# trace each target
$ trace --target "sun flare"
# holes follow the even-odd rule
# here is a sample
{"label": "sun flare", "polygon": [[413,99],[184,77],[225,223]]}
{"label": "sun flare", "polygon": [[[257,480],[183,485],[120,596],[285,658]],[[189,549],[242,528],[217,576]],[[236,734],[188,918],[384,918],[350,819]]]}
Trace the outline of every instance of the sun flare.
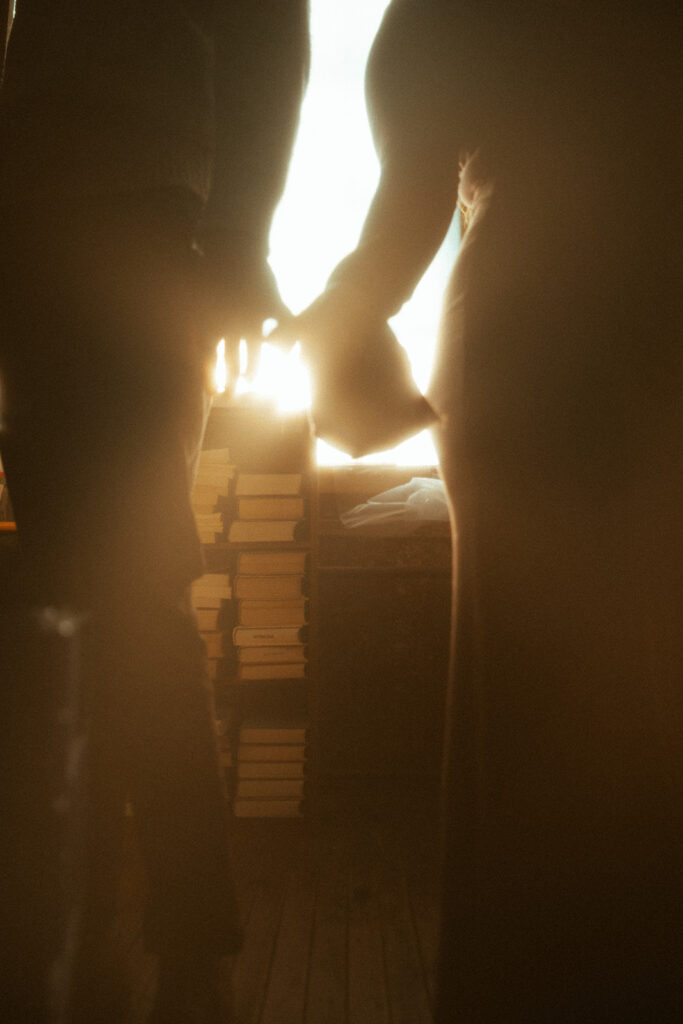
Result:
{"label": "sun flare", "polygon": [[[389,0],[347,0],[343,3],[332,3],[328,0],[310,0],[312,52],[311,72],[284,196],[276,212],[270,238],[270,261],[285,303],[297,314],[320,293],[336,263],[354,248],[377,181],[379,169],[366,114],[364,92],[364,72],[367,55]],[[458,242],[456,224],[410,300],[390,324],[408,353],[416,383],[424,391],[429,383],[443,292]],[[288,355],[264,343],[256,374],[242,373],[235,387],[236,394],[253,392],[275,399],[279,408],[305,409],[310,398],[310,382],[298,350]],[[358,461],[410,465],[435,465],[437,456],[430,436],[426,431],[395,449]],[[349,463],[354,460],[323,442],[318,442],[317,461],[329,465]]]}

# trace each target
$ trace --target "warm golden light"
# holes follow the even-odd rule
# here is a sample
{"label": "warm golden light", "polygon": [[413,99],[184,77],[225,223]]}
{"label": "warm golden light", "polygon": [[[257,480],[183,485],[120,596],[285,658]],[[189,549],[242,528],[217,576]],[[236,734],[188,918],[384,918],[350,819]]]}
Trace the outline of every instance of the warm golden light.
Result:
{"label": "warm golden light", "polygon": [[[279,412],[285,414],[309,410],[311,401],[311,388],[310,375],[302,360],[299,342],[287,351],[265,342],[261,346],[257,367],[248,367],[248,345],[242,340],[239,347],[239,374],[231,390],[236,397],[250,394],[271,400]],[[387,464],[414,466],[435,464],[434,446],[429,433],[425,430],[390,452],[382,452],[359,459],[354,459],[322,440],[317,441],[316,460],[319,465],[345,465],[355,462],[378,465]],[[221,340],[217,347],[214,377],[214,390],[217,395],[226,394],[228,379],[225,341]]]}
{"label": "warm golden light", "polygon": [[222,394],[226,391],[227,385],[227,364],[225,352],[225,339],[221,339],[218,343],[216,351],[216,360],[214,370],[214,389],[217,394]]}
{"label": "warm golden light", "polygon": [[[348,0],[342,5],[330,4],[328,0],[311,0],[312,67],[285,193],[276,214],[270,240],[270,260],[285,302],[297,314],[320,293],[336,263],[354,248],[378,178],[379,169],[366,114],[364,91],[364,72],[367,54],[389,0]],[[443,291],[457,244],[457,224],[408,303],[391,324],[408,353],[416,383],[424,391],[428,386],[437,334]],[[428,431],[389,452],[358,461],[418,465],[434,465],[437,457]],[[355,461],[319,441],[318,463],[332,465]]]}
{"label": "warm golden light", "polygon": [[[388,0],[349,0],[338,10],[326,0],[311,0],[312,69],[284,197],[277,210],[270,239],[270,260],[284,300],[295,314],[299,312],[319,294],[336,263],[354,248],[378,179],[378,164],[365,111],[364,72],[367,55]],[[273,399],[281,411],[296,411],[309,408],[311,384],[297,344],[289,354],[266,343],[262,345],[256,367],[244,341],[240,343],[238,380],[228,380],[224,343],[217,356],[216,393],[254,394]],[[457,222],[410,300],[390,324],[408,353],[416,383],[424,392],[429,383],[444,287],[458,242]],[[389,452],[354,460],[319,440],[316,458],[321,465],[360,463],[434,466],[437,455],[427,430]]]}
{"label": "warm golden light", "polygon": [[311,399],[309,374],[301,359],[300,345],[297,343],[287,352],[265,341],[261,346],[257,365],[249,371],[242,353],[246,354],[246,344],[240,351],[240,375],[236,383],[235,391],[237,395],[252,393],[264,398],[271,399],[280,412],[290,413],[309,409]]}

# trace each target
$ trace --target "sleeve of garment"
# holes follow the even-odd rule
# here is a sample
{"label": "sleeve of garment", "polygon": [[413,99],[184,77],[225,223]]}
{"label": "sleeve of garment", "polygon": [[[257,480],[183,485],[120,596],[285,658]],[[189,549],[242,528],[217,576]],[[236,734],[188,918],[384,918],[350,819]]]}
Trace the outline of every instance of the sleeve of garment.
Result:
{"label": "sleeve of garment", "polygon": [[202,242],[207,253],[220,257],[237,250],[260,261],[267,257],[271,219],[284,190],[289,162],[297,129],[301,102],[306,88],[310,59],[309,44],[308,0],[218,0],[217,9],[215,56],[215,158],[211,191],[205,214]]}
{"label": "sleeve of garment", "polygon": [[396,313],[413,291],[444,238],[456,209],[460,150],[466,139],[460,138],[454,70],[454,4],[439,0],[392,0],[371,49],[366,72],[366,100],[373,136],[381,167],[379,183],[364,224],[356,250],[340,263],[330,278],[329,288],[342,288],[354,306],[371,310],[373,318],[384,319]]}

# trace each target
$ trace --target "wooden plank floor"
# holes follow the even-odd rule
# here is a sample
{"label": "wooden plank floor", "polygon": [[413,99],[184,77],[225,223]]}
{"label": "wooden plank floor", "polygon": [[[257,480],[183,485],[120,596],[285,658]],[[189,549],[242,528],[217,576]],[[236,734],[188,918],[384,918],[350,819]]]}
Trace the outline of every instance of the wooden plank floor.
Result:
{"label": "wooden plank floor", "polygon": [[[438,923],[438,855],[435,784],[358,780],[326,787],[317,800],[315,812],[300,820],[234,820],[234,867],[245,934],[244,948],[234,963],[232,982],[237,1024],[430,1024],[433,966]],[[134,997],[128,1024],[141,1024],[150,1005],[154,986],[154,965],[142,952],[139,931],[143,880],[131,846],[128,859],[122,904],[134,977]]]}

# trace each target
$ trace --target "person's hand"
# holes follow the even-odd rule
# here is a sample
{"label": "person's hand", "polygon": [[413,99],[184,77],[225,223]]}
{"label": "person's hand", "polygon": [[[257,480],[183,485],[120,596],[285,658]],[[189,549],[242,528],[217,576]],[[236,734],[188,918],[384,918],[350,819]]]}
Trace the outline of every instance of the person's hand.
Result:
{"label": "person's hand", "polygon": [[[253,377],[257,369],[261,345],[266,338],[263,325],[271,320],[283,326],[291,321],[292,314],[281,298],[274,275],[266,260],[242,258],[237,254],[228,258],[201,258],[200,306],[201,329],[209,347],[214,346],[224,338],[229,390],[241,372]],[[246,366],[240,366],[240,340],[245,340],[247,348]],[[285,337],[272,339],[272,342],[284,346],[289,345]]]}
{"label": "person's hand", "polygon": [[303,311],[282,321],[269,338],[273,343],[288,346],[298,341],[301,347],[303,359],[313,368],[321,362],[328,363],[333,362],[338,358],[346,361],[350,358],[355,345],[363,345],[368,333],[380,326],[381,321],[345,291],[334,287],[328,287]]}
{"label": "person's hand", "polygon": [[316,435],[355,457],[389,449],[433,423],[436,415],[416,387],[407,355],[387,323],[371,315],[340,289],[330,288],[297,317],[286,323],[276,334],[285,341],[300,340],[302,356],[310,371],[312,387],[312,418]]}

